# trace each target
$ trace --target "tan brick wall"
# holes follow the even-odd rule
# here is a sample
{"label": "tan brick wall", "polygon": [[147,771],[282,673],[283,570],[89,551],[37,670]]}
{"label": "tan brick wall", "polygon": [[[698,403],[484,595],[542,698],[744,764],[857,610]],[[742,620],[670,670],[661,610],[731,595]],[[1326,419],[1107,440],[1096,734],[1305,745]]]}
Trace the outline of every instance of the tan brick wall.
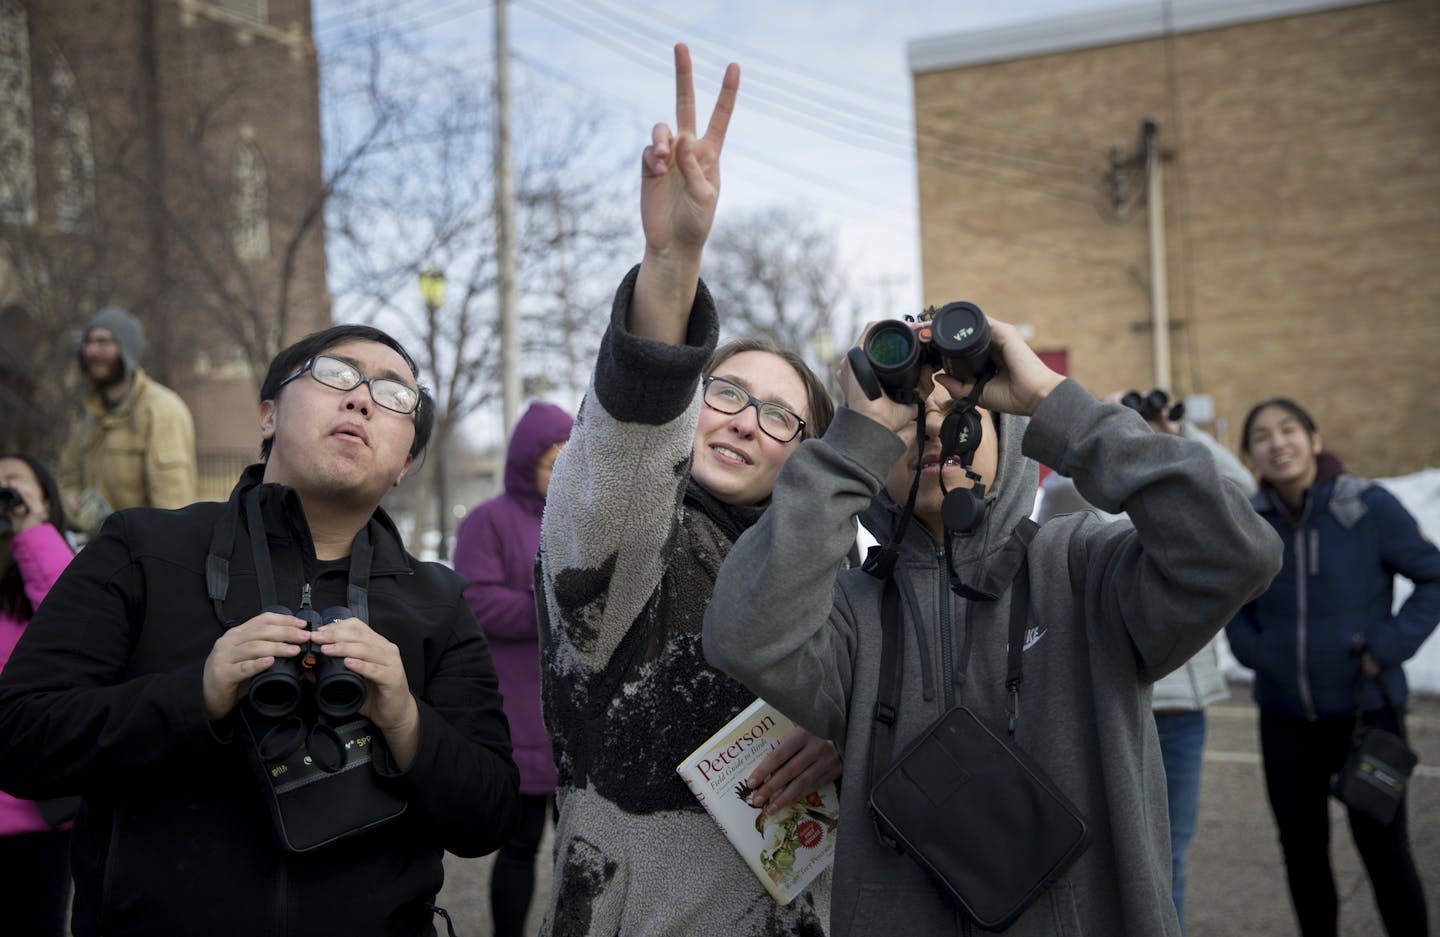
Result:
{"label": "tan brick wall", "polygon": [[921,75],[914,79],[924,291],[927,303],[969,298],[998,318],[1035,327],[1034,346],[1068,350],[1071,373],[1095,393],[1153,386],[1147,227],[1143,198],[1124,221],[1109,212],[1104,177],[1112,145],[1134,153],[1142,117],[1158,121],[1162,147],[1174,390],[1214,395],[1222,440],[1235,448],[1243,415],[1253,402],[1272,395],[1291,395],[1312,411],[1328,444],[1358,473],[1384,476],[1440,465],[1440,271],[1440,5],[1422,0],[1396,1]]}

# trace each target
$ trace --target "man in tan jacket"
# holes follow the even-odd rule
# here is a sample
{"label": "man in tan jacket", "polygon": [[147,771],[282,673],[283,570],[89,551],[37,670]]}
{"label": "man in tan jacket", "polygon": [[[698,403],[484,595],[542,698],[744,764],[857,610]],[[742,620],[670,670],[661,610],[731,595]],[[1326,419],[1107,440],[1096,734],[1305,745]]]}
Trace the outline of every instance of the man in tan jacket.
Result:
{"label": "man in tan jacket", "polygon": [[132,314],[118,307],[107,307],[97,312],[85,330],[79,350],[79,364],[93,386],[61,457],[60,486],[68,508],[80,527],[93,534],[110,511],[140,506],[179,508],[197,498],[197,472],[192,415],[178,394],[148,377],[138,365],[145,346],[144,328]]}

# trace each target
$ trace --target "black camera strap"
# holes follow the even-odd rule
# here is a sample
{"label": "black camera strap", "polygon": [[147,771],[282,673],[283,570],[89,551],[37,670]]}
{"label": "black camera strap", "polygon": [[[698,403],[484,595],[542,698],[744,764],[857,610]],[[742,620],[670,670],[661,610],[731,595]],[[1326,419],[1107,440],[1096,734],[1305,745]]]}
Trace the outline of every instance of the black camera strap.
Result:
{"label": "black camera strap", "polygon": [[[898,713],[895,704],[897,689],[903,682],[903,632],[899,588],[893,576],[884,581],[881,605],[882,646],[877,693],[873,714],[869,767],[872,784],[889,768],[894,745],[894,727]],[[1009,694],[1008,731],[1013,736],[1018,718],[1019,689],[1023,681],[1023,654],[1025,630],[1029,612],[1029,578],[1027,549],[1039,527],[1027,519],[1016,525],[1006,549],[1019,548],[1020,560],[1009,585],[1011,600],[1009,612],[1006,687]],[[957,670],[963,673],[967,665],[971,642],[968,634]]]}
{"label": "black camera strap", "polygon": [[227,628],[235,624],[234,620],[225,618],[223,604],[228,591],[229,577],[229,558],[233,552],[240,508],[238,503],[245,488],[244,478],[232,490],[225,509],[213,531],[206,562],[206,574],[207,592],[218,620]]}
{"label": "black camera strap", "polygon": [[268,536],[264,527],[259,498],[260,485],[255,485],[246,494],[246,519],[257,582],[262,608],[279,605],[272,564],[268,544]]}
{"label": "black camera strap", "polygon": [[[916,433],[917,463],[905,504],[896,518],[885,543],[871,548],[861,568],[875,578],[886,580],[893,576],[901,541],[911,519],[923,471],[920,457],[923,452],[926,433],[926,400],[911,390],[906,396],[891,396],[900,403],[914,403],[916,407]],[[973,458],[979,443],[978,438],[960,453],[959,417],[976,410],[981,392],[994,374],[986,373],[979,376],[971,390],[947,416],[942,427],[939,468],[942,497],[949,493],[944,481],[944,466],[949,459],[959,453],[963,470],[972,483],[975,496],[983,500],[985,489],[980,477],[972,468]],[[951,571],[951,580],[957,591],[969,598],[983,597],[971,594]],[[944,536],[947,567],[951,564],[949,529]],[[977,425],[976,433],[984,432]]]}
{"label": "black camera strap", "polygon": [[[273,569],[260,501],[260,483],[247,486],[243,479],[232,492],[226,508],[213,532],[206,563],[207,592],[219,621],[227,628],[239,622],[225,617],[223,605],[228,594],[229,576],[229,558],[234,550],[242,496],[245,503],[245,517],[262,609],[279,604]],[[373,555],[368,523],[358,531],[352,544],[347,587],[347,606],[357,618],[368,623],[368,587]]]}
{"label": "black camera strap", "polygon": [[[922,473],[921,465],[917,464],[905,505],[895,520],[886,542],[871,548],[861,568],[870,575],[888,582],[893,576],[901,541],[912,516]],[[925,408],[923,400],[916,403],[916,438],[922,450],[925,431]]]}

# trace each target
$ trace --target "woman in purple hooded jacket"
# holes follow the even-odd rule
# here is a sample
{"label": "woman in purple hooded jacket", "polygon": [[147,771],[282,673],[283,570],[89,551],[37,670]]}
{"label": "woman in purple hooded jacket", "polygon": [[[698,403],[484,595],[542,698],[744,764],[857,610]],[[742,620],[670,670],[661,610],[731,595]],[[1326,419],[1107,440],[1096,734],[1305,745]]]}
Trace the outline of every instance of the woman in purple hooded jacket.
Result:
{"label": "woman in purple hooded jacket", "polygon": [[510,726],[515,761],[519,767],[522,819],[519,828],[498,854],[489,885],[495,937],[518,937],[522,934],[534,886],[535,858],[557,782],[553,754],[541,714],[539,646],[533,587],[533,570],[551,467],[572,430],[573,419],[563,408],[537,401],[519,418],[508,446],[503,493],[475,507],[459,525],[454,553],[455,570],[467,580],[465,595],[489,642]]}

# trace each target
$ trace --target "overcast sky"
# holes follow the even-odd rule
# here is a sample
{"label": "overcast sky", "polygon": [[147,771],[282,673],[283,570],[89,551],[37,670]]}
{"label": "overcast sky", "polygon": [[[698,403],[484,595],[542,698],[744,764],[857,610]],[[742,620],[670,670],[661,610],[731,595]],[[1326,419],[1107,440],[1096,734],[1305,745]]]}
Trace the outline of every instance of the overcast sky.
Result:
{"label": "overcast sky", "polygon": [[[849,341],[847,324],[919,312],[921,302],[912,91],[906,48],[910,41],[1146,2],[1142,0],[692,0],[684,4],[655,0],[509,0],[507,8],[513,111],[530,91],[604,116],[618,165],[638,178],[639,156],[656,121],[674,125],[673,43],[684,40],[691,49],[697,84],[697,111],[703,127],[728,61],[741,65],[741,88],[722,159],[720,219],[779,205],[808,213],[835,231],[852,304],[838,310],[836,342]],[[491,0],[313,0],[315,36],[322,55],[360,25],[372,24],[441,53],[486,81],[493,77],[495,8]],[[466,420],[464,434],[480,447],[503,440],[498,408],[483,408]],[[1147,0],[1159,8],[1214,0]],[[638,240],[638,202],[631,209]]]}
{"label": "overcast sky", "polygon": [[[514,87],[539,86],[606,111],[618,151],[639,154],[655,121],[673,122],[672,43],[685,40],[693,53],[702,126],[727,61],[742,65],[741,89],[722,164],[721,214],[781,204],[807,211],[836,230],[853,292],[866,304],[900,313],[919,310],[920,296],[911,81],[906,55],[907,41],[1127,4],[1122,0],[696,0],[682,5],[648,0],[513,0],[507,8]],[[383,5],[388,21],[426,44],[463,56],[483,68],[493,61],[494,6],[485,0],[393,0]],[[317,38],[322,48],[358,18],[355,0],[314,0]]]}

